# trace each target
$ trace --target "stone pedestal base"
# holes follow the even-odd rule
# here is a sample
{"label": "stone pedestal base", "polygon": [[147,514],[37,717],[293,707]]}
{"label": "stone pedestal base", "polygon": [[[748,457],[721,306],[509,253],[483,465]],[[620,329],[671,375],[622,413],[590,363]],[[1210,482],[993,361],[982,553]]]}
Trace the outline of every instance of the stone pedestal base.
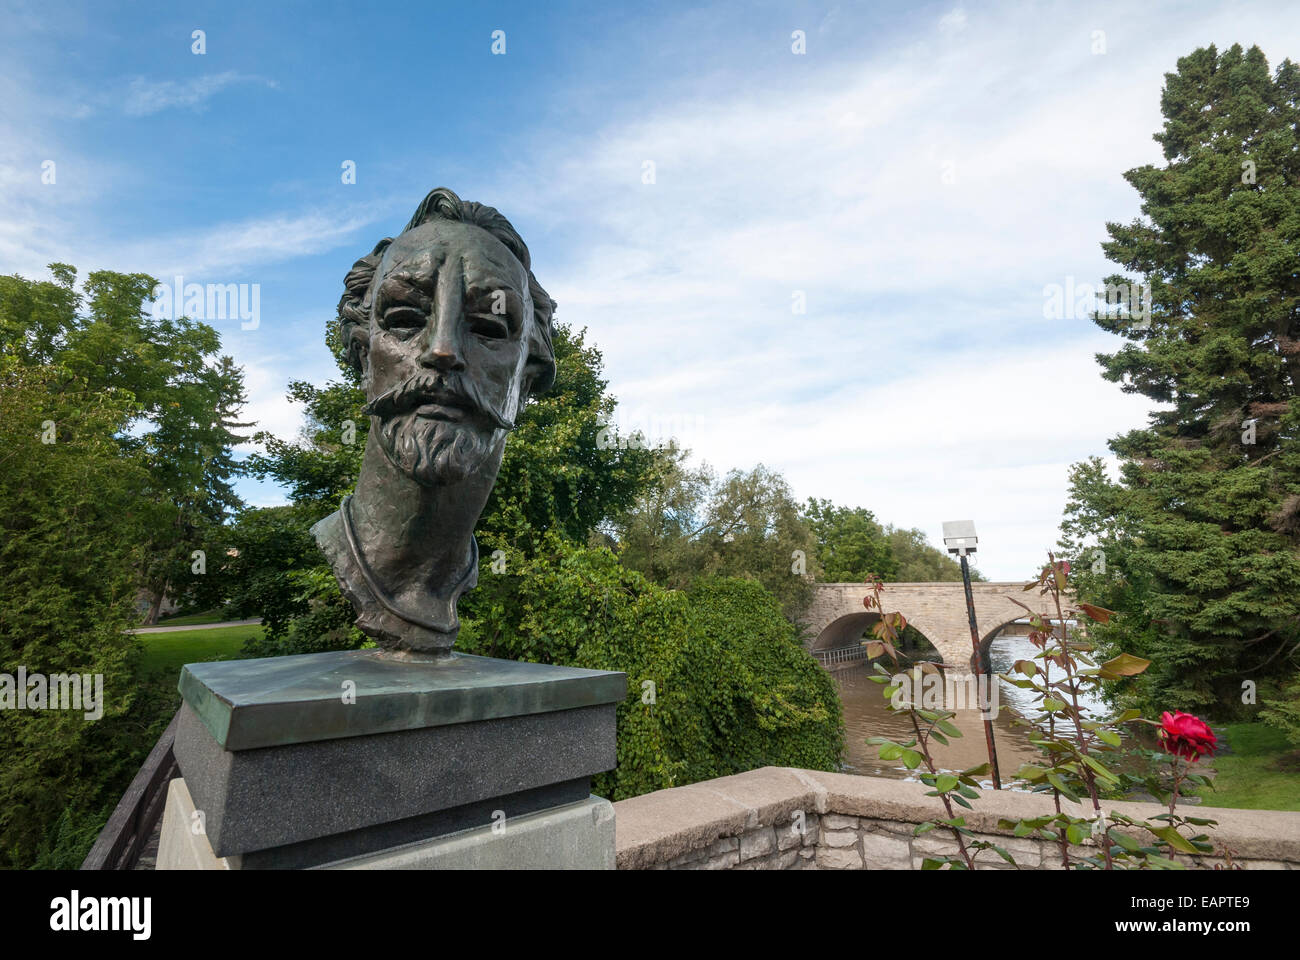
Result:
{"label": "stone pedestal base", "polygon": [[[585,800],[467,830],[374,853],[324,864],[313,869],[365,870],[370,869],[529,869],[612,870],[615,866],[615,821],[612,803],[592,795]],[[242,869],[242,858],[237,855],[220,859],[214,854],[205,834],[195,827],[200,822],[183,778],[174,779],[170,784],[158,854],[157,869],[186,870],[221,870]]]}
{"label": "stone pedestal base", "polygon": [[173,749],[183,779],[171,783],[165,814],[158,869],[461,868],[610,868],[614,865],[612,805],[590,795],[591,777],[616,765],[616,707],[626,694],[625,674],[461,655],[430,662],[412,662],[365,650],[185,666],[179,685],[184,698]]}
{"label": "stone pedestal base", "polygon": [[212,850],[188,789],[183,778],[176,778],[170,781],[163,817],[155,870],[232,870],[230,858],[218,858]]}

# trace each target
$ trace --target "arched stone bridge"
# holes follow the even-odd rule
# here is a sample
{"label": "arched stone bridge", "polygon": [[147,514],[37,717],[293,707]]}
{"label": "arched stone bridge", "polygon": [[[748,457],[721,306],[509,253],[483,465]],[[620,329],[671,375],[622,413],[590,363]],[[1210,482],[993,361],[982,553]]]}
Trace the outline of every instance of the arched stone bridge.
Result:
{"label": "arched stone bridge", "polygon": [[[973,649],[962,582],[930,582],[926,583],[885,583],[881,599],[885,612],[899,611],[937,649],[944,663],[963,672],[968,671]],[[868,611],[862,604],[870,589],[863,583],[817,583],[813,600],[801,621],[806,631],[806,646],[828,667],[839,661],[863,660],[865,653],[854,650],[863,634],[880,618],[877,611]],[[1055,607],[1050,596],[1040,596],[1038,590],[1024,591],[1025,582],[979,582],[971,584],[982,651],[986,656],[989,644],[1007,626],[1030,615],[1008,598],[1013,597],[1035,611],[1055,616]],[[1063,596],[1063,608],[1069,598]]]}

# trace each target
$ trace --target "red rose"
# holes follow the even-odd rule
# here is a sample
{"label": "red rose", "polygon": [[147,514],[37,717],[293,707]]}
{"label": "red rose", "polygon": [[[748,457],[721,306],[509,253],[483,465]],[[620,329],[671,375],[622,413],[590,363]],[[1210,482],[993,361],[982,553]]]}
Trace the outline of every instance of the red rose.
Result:
{"label": "red rose", "polygon": [[1213,755],[1217,747],[1217,738],[1206,723],[1191,714],[1176,711],[1162,713],[1162,723],[1159,735],[1165,751],[1195,761],[1205,754]]}

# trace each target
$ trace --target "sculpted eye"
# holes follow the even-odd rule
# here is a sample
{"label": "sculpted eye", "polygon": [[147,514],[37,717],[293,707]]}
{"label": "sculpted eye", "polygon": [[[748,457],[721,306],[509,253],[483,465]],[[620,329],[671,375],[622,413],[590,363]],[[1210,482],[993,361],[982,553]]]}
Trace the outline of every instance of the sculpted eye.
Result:
{"label": "sculpted eye", "polygon": [[469,316],[469,325],[472,332],[485,338],[503,340],[509,337],[509,329],[506,317],[489,313],[477,313]]}
{"label": "sculpted eye", "polygon": [[415,329],[425,326],[426,318],[423,311],[413,306],[398,304],[386,309],[383,314],[384,326],[390,329]]}

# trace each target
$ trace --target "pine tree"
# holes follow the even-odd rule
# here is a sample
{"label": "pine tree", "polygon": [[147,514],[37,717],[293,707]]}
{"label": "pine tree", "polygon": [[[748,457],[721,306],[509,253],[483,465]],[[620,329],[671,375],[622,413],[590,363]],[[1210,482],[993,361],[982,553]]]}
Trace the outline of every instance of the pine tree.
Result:
{"label": "pine tree", "polygon": [[1098,355],[1106,379],[1156,402],[1149,426],[1113,439],[1110,446],[1121,462],[1118,483],[1107,477],[1099,459],[1074,466],[1062,542],[1075,556],[1081,592],[1124,614],[1095,635],[1155,661],[1131,694],[1149,707],[1207,711],[1220,716],[1252,712],[1249,681],[1265,696],[1297,671],[1300,635],[1300,401],[1295,394],[1300,365],[1300,67],[1285,59],[1272,74],[1260,49],[1234,46],[1220,54],[1212,45],[1179,60],[1162,93],[1164,166],[1145,165],[1124,174],[1141,196],[1141,217],[1128,224],[1107,224],[1106,257],[1127,272],[1105,278],[1111,291],[1141,289],[1144,295],[1112,297],[1095,322],[1129,341],[1113,354]]}

